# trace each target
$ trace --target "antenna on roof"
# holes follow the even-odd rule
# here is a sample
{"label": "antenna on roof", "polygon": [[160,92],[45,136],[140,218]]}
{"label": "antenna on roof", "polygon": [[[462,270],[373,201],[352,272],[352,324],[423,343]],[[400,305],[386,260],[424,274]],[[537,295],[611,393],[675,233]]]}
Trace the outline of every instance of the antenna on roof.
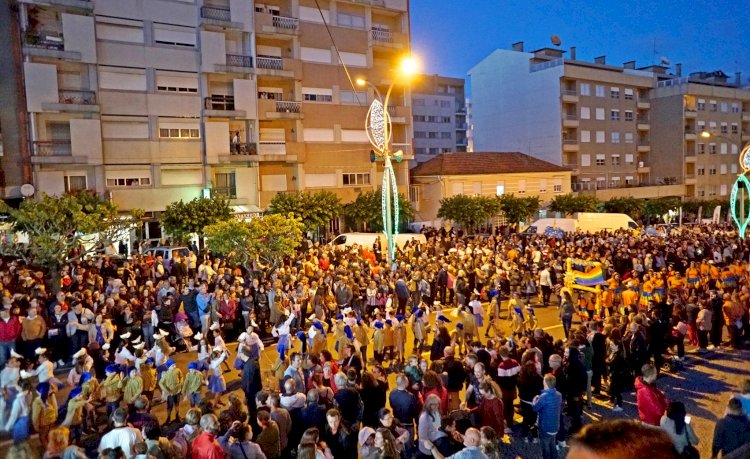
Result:
{"label": "antenna on roof", "polygon": [[660,62],[662,65],[671,66],[671,62],[667,57],[663,56],[660,57]]}
{"label": "antenna on roof", "polygon": [[552,35],[550,38],[552,44],[559,47],[562,43],[562,41],[558,35]]}

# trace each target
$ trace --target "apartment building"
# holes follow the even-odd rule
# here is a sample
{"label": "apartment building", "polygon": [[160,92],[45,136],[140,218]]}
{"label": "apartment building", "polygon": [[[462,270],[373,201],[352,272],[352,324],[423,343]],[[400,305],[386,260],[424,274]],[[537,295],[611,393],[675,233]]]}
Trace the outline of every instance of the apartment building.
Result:
{"label": "apartment building", "polygon": [[652,128],[656,134],[652,141],[652,167],[661,171],[664,175],[683,178],[685,186],[685,196],[689,199],[728,199],[739,170],[739,155],[743,146],[750,141],[750,88],[741,88],[739,73],[732,82],[722,71],[712,72],[695,72],[686,77],[679,76],[658,82],[652,97]]}
{"label": "apartment building", "polygon": [[450,152],[467,152],[467,115],[465,102],[464,79],[447,77],[438,75],[422,75],[416,78],[412,86],[412,105],[414,132],[414,154],[417,162],[422,162],[430,159],[441,153]]}
{"label": "apartment building", "polygon": [[[376,188],[382,176],[382,165],[371,163],[364,123],[368,105],[379,89],[382,93],[394,79],[394,65],[409,49],[408,0],[266,0],[262,3],[243,0],[24,0],[17,5],[22,62],[16,62],[23,80],[33,178],[38,190],[52,194],[88,188],[112,199],[121,209],[142,208],[155,218],[170,202],[212,193],[228,197],[239,213],[264,209],[277,192],[328,189],[351,201],[360,191]],[[394,148],[404,150],[406,160],[411,158],[411,99],[408,87],[398,84],[390,101]],[[370,90],[353,87],[340,61],[344,61],[351,75],[371,82]],[[397,165],[398,184],[407,187],[408,171],[405,163]],[[338,49],[334,46],[322,18],[327,22]]]}
{"label": "apartment building", "polygon": [[635,61],[617,65],[607,64],[604,55],[590,62],[577,60],[575,47],[565,58],[565,50],[554,48],[544,48],[529,52],[524,51],[524,42],[518,42],[510,50],[498,49],[471,69],[473,142],[476,151],[525,151],[537,158],[572,169],[572,190],[593,193],[600,199],[626,195],[637,197],[681,196],[684,190],[680,182],[651,167],[652,129],[650,92],[666,69],[658,66],[636,68]]}

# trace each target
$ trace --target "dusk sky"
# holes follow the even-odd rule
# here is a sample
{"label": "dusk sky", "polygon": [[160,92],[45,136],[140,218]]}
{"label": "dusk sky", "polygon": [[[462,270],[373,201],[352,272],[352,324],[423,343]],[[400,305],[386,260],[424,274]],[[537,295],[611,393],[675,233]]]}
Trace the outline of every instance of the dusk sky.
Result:
{"label": "dusk sky", "polygon": [[717,1],[695,0],[633,0],[626,2],[599,0],[550,1],[546,0],[411,0],[412,51],[422,60],[422,72],[463,78],[473,66],[497,48],[509,49],[512,43],[523,40],[527,51],[550,46],[550,36],[556,33],[562,40],[562,49],[569,50],[570,46],[576,46],[578,60],[592,61],[595,56],[606,55],[607,63],[618,65],[635,59],[638,67],[658,63],[661,56],[667,57],[672,64],[683,63],[683,76],[690,72],[722,70],[733,79],[735,71],[741,71],[743,85],[750,85],[750,0],[721,0]]}

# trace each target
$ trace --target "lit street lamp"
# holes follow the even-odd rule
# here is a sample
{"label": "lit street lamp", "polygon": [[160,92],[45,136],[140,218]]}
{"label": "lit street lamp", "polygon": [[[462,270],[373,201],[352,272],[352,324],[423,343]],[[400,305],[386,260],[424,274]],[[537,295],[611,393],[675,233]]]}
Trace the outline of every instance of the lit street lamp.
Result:
{"label": "lit street lamp", "polygon": [[[733,185],[730,196],[730,212],[733,219],[738,228],[739,237],[744,239],[750,219],[745,217],[745,190],[750,190],[750,181],[747,175],[750,170],[750,142],[743,147],[732,139],[712,132],[703,130],[700,134],[701,138],[707,139],[712,137],[724,139],[736,145],[742,147],[739,157],[739,165],[742,170],[739,174]],[[737,208],[737,202],[739,199],[739,211]]]}
{"label": "lit street lamp", "polygon": [[[383,228],[387,243],[387,259],[390,265],[395,258],[395,244],[394,235],[398,234],[399,213],[397,184],[391,161],[401,162],[404,153],[400,150],[396,152],[391,152],[391,118],[388,110],[391,93],[399,78],[394,78],[387,91],[384,99],[375,85],[360,77],[355,82],[360,86],[368,86],[372,87],[377,97],[371,104],[366,117],[366,130],[368,138],[374,149],[371,155],[371,161],[383,160],[384,168],[381,190],[381,200]],[[408,56],[401,61],[398,71],[399,76],[407,81],[416,71],[417,67],[415,61]]]}

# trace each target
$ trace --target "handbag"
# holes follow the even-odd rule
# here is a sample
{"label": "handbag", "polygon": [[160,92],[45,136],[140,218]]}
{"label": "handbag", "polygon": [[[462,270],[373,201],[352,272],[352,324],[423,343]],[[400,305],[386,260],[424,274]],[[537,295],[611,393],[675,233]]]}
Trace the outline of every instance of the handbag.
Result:
{"label": "handbag", "polygon": [[700,454],[698,450],[691,444],[690,437],[688,431],[688,427],[686,424],[684,433],[687,440],[687,446],[683,450],[680,457],[684,459],[700,459]]}

